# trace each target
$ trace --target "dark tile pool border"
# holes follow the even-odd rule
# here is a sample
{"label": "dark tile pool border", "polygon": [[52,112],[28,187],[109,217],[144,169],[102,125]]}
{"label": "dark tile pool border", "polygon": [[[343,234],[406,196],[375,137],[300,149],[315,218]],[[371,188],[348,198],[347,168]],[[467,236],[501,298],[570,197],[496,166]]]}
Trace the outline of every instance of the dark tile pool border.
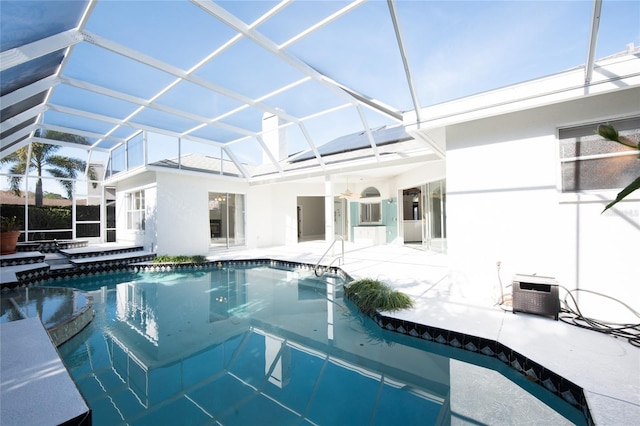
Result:
{"label": "dark tile pool border", "polygon": [[595,425],[592,417],[582,388],[574,383],[568,380],[503,344],[493,340],[444,329],[386,316],[378,312],[370,317],[381,327],[386,330],[412,336],[417,338],[498,359],[512,370],[524,376],[531,381],[541,386],[581,411],[588,425]]}
{"label": "dark tile pool border", "polygon": [[[581,411],[588,425],[595,425],[592,417],[582,388],[574,383],[568,380],[503,344],[493,340],[386,316],[378,312],[370,317],[382,328],[389,331],[407,335],[420,339],[471,352],[497,359],[509,368],[554,394]],[[249,259],[217,260],[204,263],[161,264],[149,262],[144,262],[129,265],[129,270],[135,272],[166,272],[188,270],[203,270],[237,266],[240,267],[265,266],[285,268],[299,268],[313,271],[315,265],[303,263],[263,258]],[[331,266],[326,272],[350,282],[354,279],[338,267]]]}

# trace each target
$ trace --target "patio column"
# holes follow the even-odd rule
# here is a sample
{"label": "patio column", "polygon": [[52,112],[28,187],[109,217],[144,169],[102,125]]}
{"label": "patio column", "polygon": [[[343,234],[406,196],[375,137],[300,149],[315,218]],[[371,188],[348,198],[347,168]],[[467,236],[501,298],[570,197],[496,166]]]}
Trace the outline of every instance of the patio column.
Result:
{"label": "patio column", "polygon": [[333,242],[335,238],[334,219],[334,201],[333,188],[331,180],[331,176],[325,176],[325,181],[325,241],[329,243]]}

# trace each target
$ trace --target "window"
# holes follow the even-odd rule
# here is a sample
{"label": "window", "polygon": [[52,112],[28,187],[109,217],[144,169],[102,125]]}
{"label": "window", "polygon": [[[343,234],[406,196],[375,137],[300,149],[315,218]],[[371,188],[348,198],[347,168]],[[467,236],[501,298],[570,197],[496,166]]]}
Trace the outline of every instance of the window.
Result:
{"label": "window", "polygon": [[360,223],[381,223],[381,206],[379,202],[377,203],[360,203]]}
{"label": "window", "polygon": [[127,194],[127,230],[145,230],[145,208],[144,191],[138,191]]}
{"label": "window", "polygon": [[379,224],[382,222],[381,211],[381,200],[379,191],[373,187],[368,187],[361,193],[360,206],[360,224]]}
{"label": "window", "polygon": [[630,118],[564,129],[559,129],[561,171],[562,175],[562,192],[571,192],[589,190],[600,190],[619,189],[625,187],[640,174],[640,161],[638,161],[638,151],[614,142],[606,140],[599,136],[596,132],[598,124],[610,124],[614,126],[621,136],[625,136],[637,144],[640,139],[640,117]]}

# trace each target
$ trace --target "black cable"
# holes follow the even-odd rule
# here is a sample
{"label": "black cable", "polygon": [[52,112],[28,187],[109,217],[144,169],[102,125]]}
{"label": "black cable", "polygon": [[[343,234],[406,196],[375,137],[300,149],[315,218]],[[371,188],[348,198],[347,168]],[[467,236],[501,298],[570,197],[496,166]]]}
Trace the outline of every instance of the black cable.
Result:
{"label": "black cable", "polygon": [[[610,299],[622,305],[630,311],[636,316],[640,318],[640,314],[624,303],[612,297],[593,291],[582,289],[578,289],[570,290],[560,285],[567,293],[563,301],[564,308],[560,311],[566,315],[559,315],[559,320],[571,325],[611,335],[617,338],[624,338],[632,345],[636,347],[640,347],[640,323],[632,324],[621,324],[598,320],[584,316],[580,310],[572,292],[582,291]],[[570,305],[566,297],[570,297],[573,304],[573,308]]]}

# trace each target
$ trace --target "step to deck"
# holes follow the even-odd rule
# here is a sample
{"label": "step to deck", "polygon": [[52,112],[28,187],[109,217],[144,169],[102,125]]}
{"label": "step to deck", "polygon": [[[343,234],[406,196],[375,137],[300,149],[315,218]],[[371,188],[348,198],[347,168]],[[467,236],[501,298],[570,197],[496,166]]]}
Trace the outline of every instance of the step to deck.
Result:
{"label": "step to deck", "polygon": [[59,252],[71,259],[79,259],[105,256],[139,252],[144,251],[144,246],[138,246],[124,245],[122,246],[111,246],[107,247],[93,246],[80,248],[64,249],[60,249]]}
{"label": "step to deck", "polygon": [[81,258],[70,259],[70,264],[75,267],[74,273],[91,273],[113,271],[117,271],[127,269],[130,264],[152,260],[157,255],[149,251],[140,250],[135,252],[130,252],[111,254]]}
{"label": "step to deck", "polygon": [[61,249],[57,252],[44,254],[38,251],[20,252],[2,257],[2,264],[0,268],[0,289],[4,290],[42,282],[51,279],[60,279],[90,275],[106,272],[113,272],[127,270],[131,264],[152,261],[157,255],[153,252],[144,250],[142,246],[108,244],[103,246],[81,247],[69,249]]}
{"label": "step to deck", "polygon": [[3,255],[0,260],[0,267],[7,267],[23,265],[43,262],[45,258],[44,254],[38,251],[32,251],[30,252],[17,252],[13,254]]}
{"label": "step to deck", "polygon": [[50,266],[65,265],[69,265],[69,258],[65,255],[61,253],[47,253],[45,256],[45,262],[49,264]]}
{"label": "step to deck", "polygon": [[44,281],[49,278],[49,274],[50,266],[44,262],[38,262],[12,266],[8,266],[0,268],[0,290],[8,289],[20,286],[33,284]]}
{"label": "step to deck", "polygon": [[39,318],[35,317],[6,323],[0,325],[0,348],[2,384],[2,403],[0,414],[3,424],[21,424],[25,425],[48,424],[66,424],[91,425],[91,411],[68,372]]}

